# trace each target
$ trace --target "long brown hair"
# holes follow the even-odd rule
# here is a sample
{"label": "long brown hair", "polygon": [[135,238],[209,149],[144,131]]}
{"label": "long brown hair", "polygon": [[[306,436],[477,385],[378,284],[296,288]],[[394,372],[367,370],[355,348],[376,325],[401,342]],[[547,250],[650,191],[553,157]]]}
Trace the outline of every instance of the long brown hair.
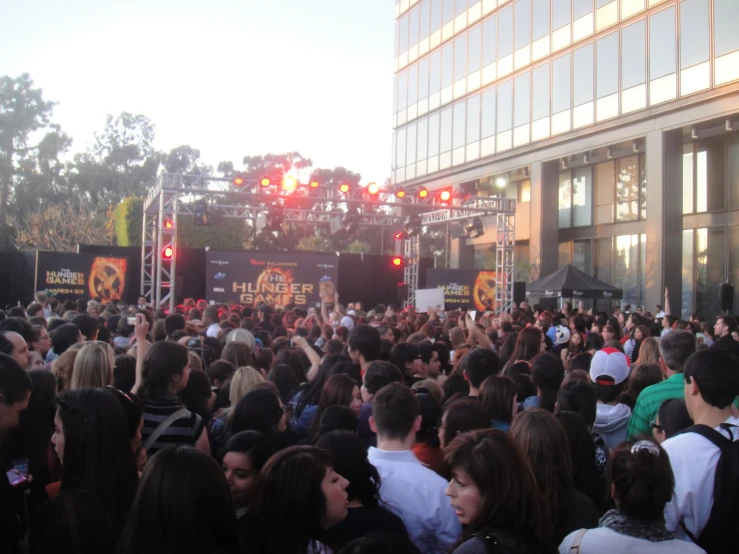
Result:
{"label": "long brown hair", "polygon": [[480,388],[480,401],[487,410],[491,419],[506,423],[511,423],[513,416],[512,412],[513,408],[513,404],[516,400],[517,392],[517,387],[515,382],[511,378],[498,375],[486,378],[483,382]]}
{"label": "long brown hair", "polygon": [[545,502],[534,475],[522,452],[507,433],[496,429],[486,429],[459,434],[445,449],[444,459],[454,478],[457,471],[461,470],[472,480],[480,492],[481,506],[477,517],[464,528],[464,540],[481,531],[500,530],[510,534],[526,543],[527,551],[543,553],[556,552],[552,529],[545,506]]}
{"label": "long brown hair", "polygon": [[635,363],[652,362],[659,362],[660,355],[659,348],[659,341],[653,337],[649,336],[644,338],[641,344],[638,358]]}
{"label": "long brown hair", "polygon": [[514,350],[509,359],[507,365],[514,363],[519,360],[530,361],[541,352],[541,346],[542,334],[541,330],[535,327],[528,327],[521,330],[517,337]]}
{"label": "long brown hair", "polygon": [[319,432],[321,416],[326,409],[331,406],[349,406],[353,400],[352,393],[357,384],[348,374],[343,373],[331,376],[325,383],[319,398],[318,406],[311,430],[310,434],[313,438]]}
{"label": "long brown hair", "polygon": [[564,519],[560,511],[560,506],[566,490],[573,488],[572,465],[568,439],[564,429],[558,420],[546,410],[538,408],[527,410],[516,417],[509,431],[513,439],[523,452],[530,465],[540,490],[543,494],[548,520],[554,523],[556,536],[562,538]]}

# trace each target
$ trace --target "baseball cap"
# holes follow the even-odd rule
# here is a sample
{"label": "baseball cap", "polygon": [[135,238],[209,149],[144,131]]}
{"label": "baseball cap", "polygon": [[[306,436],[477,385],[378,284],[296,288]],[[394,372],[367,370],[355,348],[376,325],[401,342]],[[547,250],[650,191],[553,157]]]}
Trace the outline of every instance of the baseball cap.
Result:
{"label": "baseball cap", "polygon": [[[590,377],[593,382],[603,385],[620,384],[628,378],[630,369],[628,357],[622,352],[617,349],[610,347],[597,351],[591,362],[590,371]],[[603,377],[610,377],[614,382],[598,380]]]}

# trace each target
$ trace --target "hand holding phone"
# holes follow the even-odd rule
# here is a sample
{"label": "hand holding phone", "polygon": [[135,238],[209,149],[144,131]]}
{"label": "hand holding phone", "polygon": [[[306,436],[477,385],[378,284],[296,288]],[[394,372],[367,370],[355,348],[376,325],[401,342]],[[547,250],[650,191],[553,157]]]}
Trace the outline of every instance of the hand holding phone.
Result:
{"label": "hand holding phone", "polygon": [[15,469],[11,469],[6,472],[6,475],[11,486],[14,487],[18,486],[28,481],[28,478],[19,471]]}

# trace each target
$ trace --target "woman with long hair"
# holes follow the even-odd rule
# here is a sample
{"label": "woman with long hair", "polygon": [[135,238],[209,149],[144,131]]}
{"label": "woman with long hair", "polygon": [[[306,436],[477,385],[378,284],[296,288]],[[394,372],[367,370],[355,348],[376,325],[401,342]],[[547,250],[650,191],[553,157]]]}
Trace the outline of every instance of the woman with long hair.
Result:
{"label": "woman with long hair", "polygon": [[113,373],[115,353],[111,346],[106,343],[97,341],[85,344],[80,350],[75,359],[73,371],[70,385],[70,389],[89,388],[102,388],[113,384]]}
{"label": "woman with long hair", "polygon": [[358,415],[363,403],[360,390],[355,381],[348,374],[339,374],[331,377],[327,380],[321,393],[318,406],[309,437],[311,439],[315,438],[319,428],[319,424],[322,415],[329,406],[346,406],[351,409]]}
{"label": "woman with long hair", "polygon": [[440,404],[428,389],[418,387],[412,389],[419,403],[421,418],[421,426],[416,435],[416,441],[412,448],[413,453],[424,465],[441,474],[443,470],[443,457],[439,442],[438,425],[442,413]]}
{"label": "woman with long hair", "polygon": [[651,336],[649,329],[646,325],[640,325],[635,328],[633,335],[634,346],[632,351],[630,357],[631,362],[634,363],[639,357],[641,346],[644,340]]}
{"label": "woman with long hair", "polygon": [[234,435],[227,441],[223,450],[221,465],[230,489],[236,512],[237,520],[244,516],[248,507],[249,496],[263,466],[274,453],[274,449],[270,440],[266,435],[257,431],[243,431]]}
{"label": "woman with long hair", "polygon": [[646,388],[663,380],[662,370],[658,362],[645,362],[633,365],[628,379],[628,384],[625,392],[632,401],[631,405],[632,407],[641,392]]}
{"label": "woman with long hair", "polygon": [[229,487],[223,471],[215,460],[199,451],[180,445],[165,448],[152,457],[146,466],[116,554],[162,554],[166,553],[189,554],[235,554],[239,548],[235,515]]}
{"label": "woman with long hair", "polygon": [[[316,377],[312,380],[303,384],[290,400],[288,404],[291,412],[291,428],[300,434],[306,435],[312,426],[318,406],[321,393],[326,382],[332,374],[330,372],[334,365],[346,360],[344,356],[337,354],[329,354],[321,361]],[[295,373],[295,367],[287,363],[291,368]],[[292,361],[298,360],[297,355]],[[302,384],[305,379],[299,380]]]}
{"label": "woman with long hair", "polygon": [[545,501],[530,467],[512,439],[505,433],[495,428],[464,433],[456,437],[445,449],[445,461],[453,475],[446,492],[464,530],[461,544],[454,553],[485,554],[489,552],[509,552],[537,554],[546,554],[556,552],[552,528],[545,505]]}
{"label": "woman with long hair", "polygon": [[348,514],[348,481],[335,471],[333,458],[328,451],[310,446],[294,446],[274,455],[263,468],[245,518],[245,538],[243,551],[255,554],[305,554],[324,551],[323,543],[326,531],[346,518]]}
{"label": "woman with long hair", "polygon": [[230,426],[231,432],[235,434],[242,431],[249,430],[258,431],[269,437],[276,451],[298,443],[298,437],[289,429],[285,407],[279,398],[276,387],[268,382],[261,385],[244,396],[235,407]]}
{"label": "woman with long hair", "polygon": [[144,425],[142,432],[145,449],[150,457],[158,450],[172,444],[184,444],[193,446],[210,455],[210,446],[204,420],[197,414],[186,409],[177,395],[187,384],[190,373],[190,362],[187,348],[176,343],[165,341],[153,345],[146,352],[143,364],[143,381],[139,395],[144,405]]}
{"label": "woman with long hair", "polygon": [[222,359],[231,363],[237,368],[247,366],[251,366],[253,362],[252,357],[252,350],[246,342],[238,341],[230,341],[224,347],[221,356]]}
{"label": "woman with long hair", "polygon": [[40,510],[31,544],[32,552],[75,552],[81,554],[114,553],[135,494],[138,478],[127,422],[121,405],[111,392],[100,389],[79,389],[62,393],[58,398],[58,409],[54,419],[54,432],[51,439],[62,466],[62,477],[58,496]]}
{"label": "woman with long hair", "polygon": [[491,424],[490,418],[484,406],[477,400],[460,400],[447,405],[443,413],[438,430],[438,435],[441,448],[445,448],[458,434],[469,431],[490,428]]}
{"label": "woman with long hair", "polygon": [[347,518],[328,529],[326,536],[326,544],[336,552],[346,544],[353,540],[379,530],[387,530],[407,537],[407,531],[402,520],[384,505],[380,496],[381,479],[377,470],[369,461],[366,444],[354,433],[343,431],[334,431],[323,436],[317,441],[316,446],[327,450],[332,454],[334,462],[334,471],[349,481],[347,492],[349,501]]}
{"label": "woman with long hair", "polygon": [[510,425],[518,412],[517,391],[517,385],[511,378],[503,376],[497,375],[486,378],[483,382],[480,389],[480,396],[479,400],[486,409],[491,420],[491,427],[507,432],[509,431]]}
{"label": "woman with long hair", "polygon": [[550,412],[542,409],[531,409],[520,413],[513,422],[510,432],[513,439],[521,449],[533,472],[540,490],[543,494],[543,503],[546,509],[546,518],[554,524],[555,541],[559,542],[568,534],[575,529],[596,527],[598,519],[598,511],[589,498],[573,487],[572,464],[567,436],[563,427]]}
{"label": "woman with long hair", "polygon": [[658,363],[660,358],[659,343],[658,339],[650,336],[646,338],[644,338],[639,348],[639,353],[635,363],[648,363],[646,362]]}
{"label": "woman with long hair", "polygon": [[210,439],[211,452],[217,455],[223,447],[232,434],[229,429],[230,424],[235,408],[241,399],[259,385],[265,381],[260,372],[251,366],[245,366],[238,368],[232,377],[229,392],[229,396],[230,406],[219,410],[215,413],[209,424],[208,431]]}
{"label": "woman with long hair", "polygon": [[542,332],[536,327],[529,327],[521,330],[516,339],[515,346],[513,352],[509,358],[506,366],[521,361],[530,361],[536,356],[545,350],[546,346]]}

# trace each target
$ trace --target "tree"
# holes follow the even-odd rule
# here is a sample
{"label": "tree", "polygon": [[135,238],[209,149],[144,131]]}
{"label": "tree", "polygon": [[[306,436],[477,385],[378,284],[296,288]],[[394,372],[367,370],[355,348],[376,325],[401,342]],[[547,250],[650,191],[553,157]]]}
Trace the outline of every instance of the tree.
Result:
{"label": "tree", "polygon": [[17,181],[20,165],[33,152],[38,149],[38,145],[28,145],[31,135],[48,127],[55,103],[44,101],[41,88],[34,88],[33,82],[28,74],[23,74],[15,80],[7,76],[0,78],[0,249],[9,246],[7,222],[11,193]]}
{"label": "tree", "polygon": [[195,175],[210,175],[213,171],[211,166],[199,163],[200,155],[200,150],[187,145],[182,145],[173,149],[163,158],[164,170],[168,173],[177,173]]}
{"label": "tree", "polygon": [[[312,166],[312,161],[297,152],[289,152],[284,154],[271,154],[252,156],[245,156],[242,161],[244,167],[243,172],[247,178],[254,179],[258,179],[266,175],[271,176],[271,175],[282,176],[292,171],[302,171]],[[219,166],[219,171],[225,167],[221,163]]]}
{"label": "tree", "polygon": [[308,237],[304,237],[299,240],[296,249],[304,251],[321,252],[329,251],[330,245],[327,240],[318,235],[313,235]]}

